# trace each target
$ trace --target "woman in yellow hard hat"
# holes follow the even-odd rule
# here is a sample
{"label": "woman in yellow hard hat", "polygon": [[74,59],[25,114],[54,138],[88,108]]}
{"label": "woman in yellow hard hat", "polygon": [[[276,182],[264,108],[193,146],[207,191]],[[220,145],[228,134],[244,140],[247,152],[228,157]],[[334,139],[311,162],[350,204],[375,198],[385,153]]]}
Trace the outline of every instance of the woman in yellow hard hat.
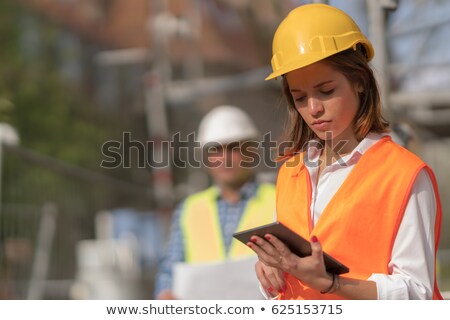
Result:
{"label": "woman in yellow hard hat", "polygon": [[[392,141],[388,133],[388,123],[382,118],[379,93],[373,73],[368,63],[375,54],[372,45],[349,16],[336,8],[322,4],[309,4],[294,9],[278,27],[273,40],[272,72],[267,79],[280,77],[289,111],[290,128],[286,131],[292,146],[280,153],[285,161],[279,173],[277,183],[277,220],[310,241],[312,254],[306,257],[300,257],[294,254],[279,240],[271,234],[261,237],[253,236],[247,245],[258,254],[259,260],[256,266],[257,276],[267,296],[287,299],[442,299],[436,282],[435,265],[442,215],[437,185],[433,172],[421,159]],[[350,268],[347,274],[337,275],[326,271],[322,252],[327,253]]]}

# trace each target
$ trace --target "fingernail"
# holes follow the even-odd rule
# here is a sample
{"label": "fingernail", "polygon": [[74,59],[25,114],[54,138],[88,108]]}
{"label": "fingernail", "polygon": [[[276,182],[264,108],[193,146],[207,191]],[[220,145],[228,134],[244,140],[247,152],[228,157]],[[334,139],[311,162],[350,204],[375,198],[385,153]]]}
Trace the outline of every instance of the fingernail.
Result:
{"label": "fingernail", "polygon": [[247,243],[247,246],[251,248],[252,248],[252,243]]}
{"label": "fingernail", "polygon": [[270,240],[271,239],[270,235],[265,235],[265,237],[264,235],[265,239]]}
{"label": "fingernail", "polygon": [[311,241],[315,243],[316,242],[318,242],[318,238],[314,235],[311,237]]}
{"label": "fingernail", "polygon": [[257,239],[253,237],[250,239],[250,240],[255,243],[257,242]]}
{"label": "fingernail", "polygon": [[268,290],[269,292],[273,292],[273,288],[271,287],[269,287]]}

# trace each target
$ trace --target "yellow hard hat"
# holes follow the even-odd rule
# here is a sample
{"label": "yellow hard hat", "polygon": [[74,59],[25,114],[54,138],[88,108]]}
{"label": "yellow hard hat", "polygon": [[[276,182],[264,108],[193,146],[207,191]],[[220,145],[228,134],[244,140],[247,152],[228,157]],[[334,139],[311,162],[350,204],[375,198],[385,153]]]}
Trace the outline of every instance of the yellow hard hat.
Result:
{"label": "yellow hard hat", "polygon": [[293,70],[307,66],[342,51],[352,48],[356,49],[356,44],[361,44],[365,47],[368,60],[369,62],[375,54],[372,46],[368,39],[364,36],[357,25],[348,14],[332,6],[323,4],[306,4],[298,7],[290,12],[286,18],[282,21],[275,33],[273,40],[272,73],[265,79],[267,80],[275,78]]}

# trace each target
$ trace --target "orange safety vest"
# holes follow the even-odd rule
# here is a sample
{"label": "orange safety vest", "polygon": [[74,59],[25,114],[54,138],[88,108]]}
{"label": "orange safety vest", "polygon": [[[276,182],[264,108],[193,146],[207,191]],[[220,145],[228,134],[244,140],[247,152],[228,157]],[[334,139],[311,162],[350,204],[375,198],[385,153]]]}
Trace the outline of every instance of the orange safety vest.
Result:
{"label": "orange safety vest", "polygon": [[[180,222],[183,235],[185,254],[185,261],[190,263],[201,262],[222,261],[228,258],[235,258],[255,255],[253,251],[245,245],[234,239],[232,240],[228,255],[226,253],[219,218],[217,205],[218,191],[214,186],[203,191],[188,197],[185,202]],[[274,221],[275,211],[275,186],[271,184],[261,184],[258,188],[256,194],[253,198],[249,199],[241,218],[236,231],[241,231]]]}
{"label": "orange safety vest", "polygon": [[[436,201],[435,238],[435,252],[437,252],[440,234],[442,212],[436,180],[432,171],[425,163],[412,153],[392,142],[389,136],[385,136],[366,152],[362,156],[322,213],[321,217],[313,228],[311,218],[311,180],[307,169],[302,161],[303,154],[296,155],[285,162],[280,170],[277,182],[277,219],[308,240],[313,235],[317,236],[322,246],[323,250],[349,267],[350,272],[342,276],[363,280],[368,279],[372,273],[389,274],[388,267],[397,233],[402,220],[412,187],[417,175],[421,169],[427,170],[433,184]],[[322,294],[318,291],[303,285],[300,281],[291,275],[286,275],[287,288],[284,299],[343,299],[332,294]],[[434,290],[433,299],[442,299],[437,285],[435,272]]]}

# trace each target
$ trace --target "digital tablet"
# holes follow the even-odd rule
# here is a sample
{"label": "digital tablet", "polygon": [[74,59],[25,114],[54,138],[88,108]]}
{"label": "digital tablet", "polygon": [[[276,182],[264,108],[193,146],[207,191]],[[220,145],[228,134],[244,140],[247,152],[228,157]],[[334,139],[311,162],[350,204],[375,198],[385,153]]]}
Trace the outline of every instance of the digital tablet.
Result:
{"label": "digital tablet", "polygon": [[[243,243],[251,242],[250,238],[254,235],[264,238],[264,235],[271,234],[275,236],[280,240],[294,253],[300,257],[305,257],[311,255],[311,249],[310,242],[291,230],[280,222],[274,222],[269,224],[264,225],[250,229],[234,233],[233,236],[234,237]],[[349,272],[349,268],[324,252],[324,260],[327,272],[337,274],[343,274]]]}

